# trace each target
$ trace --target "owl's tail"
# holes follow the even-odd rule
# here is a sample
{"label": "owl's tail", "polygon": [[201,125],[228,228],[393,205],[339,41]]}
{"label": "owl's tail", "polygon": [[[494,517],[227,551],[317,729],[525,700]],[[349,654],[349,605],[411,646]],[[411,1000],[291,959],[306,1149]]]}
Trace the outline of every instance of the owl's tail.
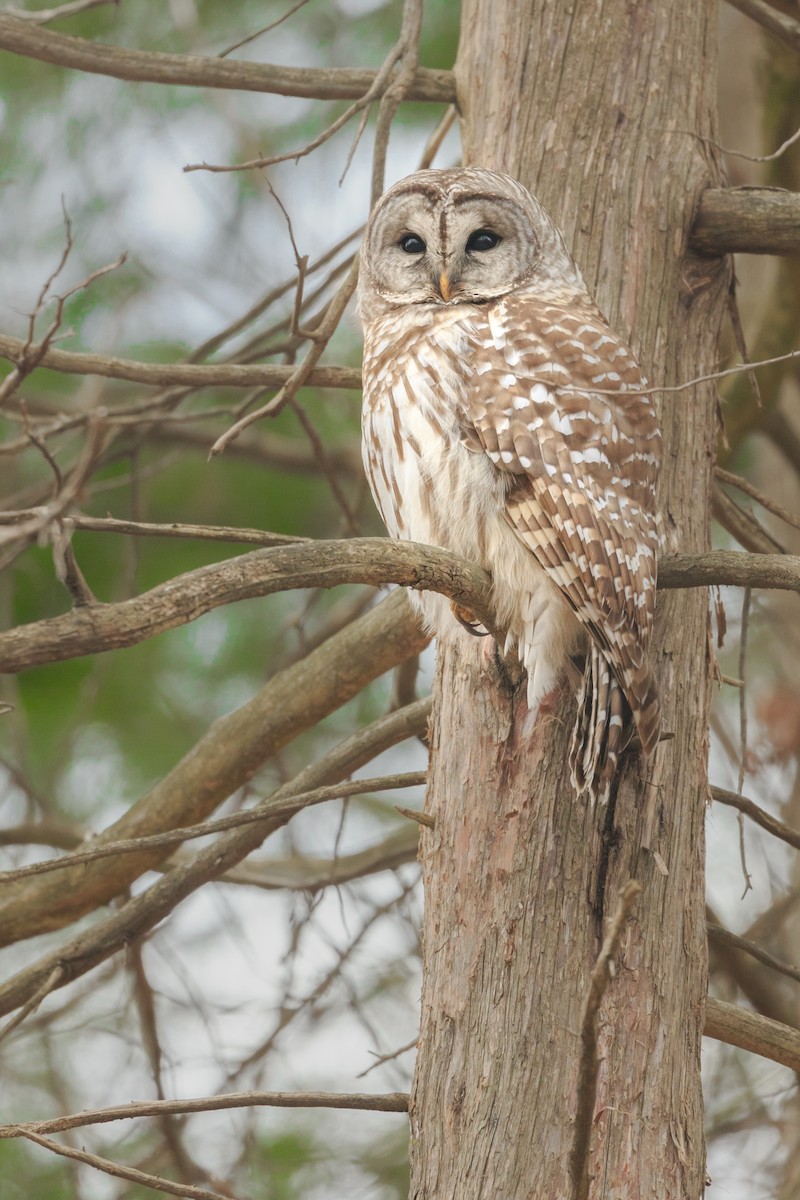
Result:
{"label": "owl's tail", "polygon": [[[592,802],[606,803],[621,751],[630,739],[625,729],[626,717],[630,720],[630,709],[622,689],[600,648],[592,640],[578,696],[578,709],[570,750],[570,766],[572,781],[578,795],[587,793]],[[631,693],[637,711],[634,715],[643,751],[650,756],[659,740],[660,713],[656,689],[651,673],[645,668],[632,684]]]}

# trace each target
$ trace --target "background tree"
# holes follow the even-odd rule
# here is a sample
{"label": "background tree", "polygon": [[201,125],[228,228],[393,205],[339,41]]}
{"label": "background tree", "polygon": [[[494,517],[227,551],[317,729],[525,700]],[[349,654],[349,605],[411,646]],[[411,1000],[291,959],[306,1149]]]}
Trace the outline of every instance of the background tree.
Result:
{"label": "background tree", "polygon": [[[53,15],[0,14],[5,102],[2,153],[8,252],[2,281],[2,609],[4,825],[9,854],[1,895],[8,1122],[33,1121],[144,1097],[163,1101],[131,1124],[6,1126],[0,1176],[24,1195],[182,1194],[406,1196],[404,1116],[336,1114],[333,1104],[404,1111],[416,1033],[417,825],[391,807],[418,803],[427,722],[431,661],[400,593],[373,603],[383,581],[438,587],[486,612],[486,579],[448,556],[355,537],[380,532],[358,467],[358,337],[345,307],[355,285],[352,252],[372,193],[422,162],[451,163],[461,155],[449,105],[459,101],[464,158],[517,173],[554,213],[608,312],[660,385],[681,384],[719,366],[715,339],[727,298],[727,251],[798,253],[797,196],[719,188],[712,8],[605,5],[599,26],[548,3],[463,9],[440,3],[377,6],[236,7],[176,2],[168,6],[66,5],[69,35],[48,28]],[[437,1172],[460,1187],[563,1189],[570,1159],[597,1177],[592,1195],[613,1195],[636,1157],[639,1189],[698,1195],[704,1178],[697,1061],[704,989],[702,850],[708,654],[704,584],[798,589],[785,524],[767,529],[739,504],[743,486],[797,524],[796,358],[760,370],[761,404],[748,374],[724,379],[727,439],[712,489],[715,396],[710,384],[661,396],[671,453],[664,492],[670,542],[658,653],[673,736],[647,784],[627,767],[614,805],[595,814],[568,802],[559,734],[530,759],[512,757],[514,698],[441,661],[429,802],[437,827],[421,831],[428,898],[422,1043],[414,1094],[414,1195],[438,1196]],[[714,608],[740,627],[721,654],[710,773],[718,802],[711,811],[708,927],[713,987],[704,1032],[763,1057],[706,1041],[711,1171],[723,1189],[796,1189],[799,1124],[789,1068],[799,1068],[796,946],[796,785],[795,596],[726,590]],[[770,32],[723,8],[721,143],[771,154],[797,130],[797,18],[792,5],[746,4]],[[740,259],[742,322],[753,359],[780,357],[798,346],[797,261]],[[579,1073],[581,1009],[618,886],[634,875],[643,885],[600,1016],[599,1101]],[[729,154],[730,182],[798,187],[796,142],[761,169]],[[705,556],[710,491],[722,547],[738,543],[747,554]],[[739,360],[739,320],[730,306],[724,366]],[[314,1107],[313,1118],[259,1112],[265,1102]],[[52,847],[71,865],[24,875]],[[216,58],[230,44],[285,16],[258,39]],[[576,1128],[590,1134],[588,1160],[574,1146]],[[748,1154],[729,1154],[729,1135],[748,1139]],[[185,830],[199,823],[209,838],[198,847]],[[469,855],[447,853],[460,829]],[[187,1118],[187,1095],[211,1112]],[[291,1091],[248,1098],[243,1087]],[[362,132],[339,190],[354,131]]]}

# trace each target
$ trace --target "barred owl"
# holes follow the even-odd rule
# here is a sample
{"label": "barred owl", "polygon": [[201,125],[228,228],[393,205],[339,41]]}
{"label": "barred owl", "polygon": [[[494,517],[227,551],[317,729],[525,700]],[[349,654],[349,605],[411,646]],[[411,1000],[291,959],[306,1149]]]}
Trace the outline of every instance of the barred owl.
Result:
{"label": "barred owl", "polygon": [[[365,333],[363,429],[363,460],[374,497],[391,537],[447,548],[490,571],[497,619],[527,672],[527,701],[532,714],[571,676],[581,679],[570,757],[571,776],[578,794],[606,800],[631,715],[644,753],[652,754],[658,740],[660,717],[657,690],[647,656],[655,605],[657,548],[656,489],[661,457],[660,431],[645,379],[631,351],[607,324],[551,219],[521,184],[506,176],[482,169],[425,170],[399,181],[383,196],[370,218],[362,250],[359,310]],[[442,638],[455,635],[471,618],[436,593],[411,595],[430,631]]]}

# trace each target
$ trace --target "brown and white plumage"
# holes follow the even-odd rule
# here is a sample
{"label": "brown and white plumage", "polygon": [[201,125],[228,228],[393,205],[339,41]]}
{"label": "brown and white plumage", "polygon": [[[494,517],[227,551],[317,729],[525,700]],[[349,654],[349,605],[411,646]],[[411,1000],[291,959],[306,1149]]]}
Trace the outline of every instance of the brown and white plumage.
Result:
{"label": "brown and white plumage", "polygon": [[[391,536],[446,547],[491,571],[497,614],[528,673],[528,702],[532,712],[559,681],[573,655],[586,659],[570,756],[575,789],[605,799],[621,749],[626,705],[633,716],[643,749],[649,755],[658,741],[659,705],[647,653],[653,621],[658,540],[655,501],[661,451],[658,425],[646,382],[629,348],[614,334],[590,296],[559,232],[529,192],[508,177],[479,169],[421,172],[396,184],[381,200],[370,220],[362,253],[360,311],[365,330],[363,448],[369,484]],[[413,598],[433,632],[450,637],[460,628],[443,597],[428,593]]]}

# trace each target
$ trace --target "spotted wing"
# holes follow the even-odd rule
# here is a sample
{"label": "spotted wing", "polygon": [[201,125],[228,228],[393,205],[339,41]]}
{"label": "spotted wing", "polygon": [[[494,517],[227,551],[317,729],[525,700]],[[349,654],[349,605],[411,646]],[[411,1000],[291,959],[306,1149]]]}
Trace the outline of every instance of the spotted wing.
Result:
{"label": "spotted wing", "polygon": [[644,749],[649,752],[657,742],[659,719],[657,694],[646,655],[654,613],[657,564],[656,490],[661,456],[660,431],[644,378],[633,356],[596,309],[567,309],[525,296],[513,296],[488,308],[475,345],[475,372],[466,405],[466,444],[485,453],[509,478],[506,511],[508,521],[564,595],[609,664],[631,707]]}

